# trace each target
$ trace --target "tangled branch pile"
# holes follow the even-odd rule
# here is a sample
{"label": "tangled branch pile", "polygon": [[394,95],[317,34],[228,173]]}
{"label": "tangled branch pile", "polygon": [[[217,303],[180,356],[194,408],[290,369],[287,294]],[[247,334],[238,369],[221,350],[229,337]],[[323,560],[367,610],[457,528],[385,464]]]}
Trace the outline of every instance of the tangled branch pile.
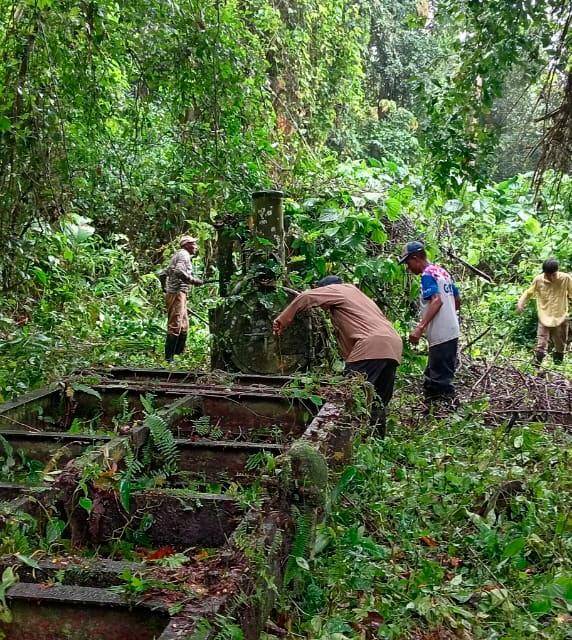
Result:
{"label": "tangled branch pile", "polygon": [[565,377],[551,372],[540,375],[522,372],[511,364],[496,365],[487,365],[483,362],[472,361],[461,370],[459,378],[459,393],[462,403],[471,402],[483,398],[489,398],[489,403],[484,412],[487,421],[495,425],[508,419],[530,422],[539,421],[551,424],[572,427],[572,382]]}
{"label": "tangled branch pile", "polygon": [[[483,400],[482,416],[487,424],[497,426],[507,421],[511,424],[537,422],[544,422],[548,425],[565,427],[572,432],[572,381],[561,375],[547,371],[536,374],[523,372],[509,362],[497,363],[489,363],[477,360],[470,360],[463,363],[458,373],[456,383],[460,407]],[[419,407],[402,404],[397,409],[401,419],[411,423],[413,418],[421,414]],[[404,390],[421,397],[418,379]]]}

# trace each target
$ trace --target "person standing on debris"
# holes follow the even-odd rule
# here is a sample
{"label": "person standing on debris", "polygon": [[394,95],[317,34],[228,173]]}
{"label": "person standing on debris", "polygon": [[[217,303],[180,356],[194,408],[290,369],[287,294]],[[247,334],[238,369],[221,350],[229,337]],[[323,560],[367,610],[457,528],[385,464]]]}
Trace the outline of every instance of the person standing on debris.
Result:
{"label": "person standing on debris", "polygon": [[300,293],[284,311],[273,321],[273,332],[279,336],[291,324],[298,313],[310,308],[320,307],[330,312],[341,353],[346,363],[346,373],[362,373],[374,387],[382,406],[375,406],[371,421],[377,424],[379,432],[383,436],[385,429],[385,410],[393,395],[396,370],[402,358],[402,340],[389,321],[374,302],[355,286],[351,284],[345,284],[338,276],[328,276],[317,282],[315,288]]}
{"label": "person standing on debris", "polygon": [[517,303],[517,312],[522,313],[530,297],[536,298],[538,318],[537,337],[537,343],[535,353],[535,363],[540,365],[547,353],[550,340],[553,344],[553,357],[554,363],[559,364],[563,362],[567,342],[569,299],[572,299],[572,275],[559,271],[559,263],[555,258],[545,260],[542,266],[543,273],[535,277],[530,287],[526,290]]}
{"label": "person standing on debris", "polygon": [[406,244],[399,263],[404,263],[413,274],[421,276],[421,296],[422,318],[410,334],[409,341],[416,346],[425,333],[429,346],[429,355],[424,377],[424,392],[427,401],[454,399],[455,392],[453,381],[457,363],[457,354],[460,329],[457,312],[460,307],[460,298],[459,291],[450,274],[443,268],[428,261],[424,244],[415,240]]}
{"label": "person standing on debris", "polygon": [[172,361],[174,356],[183,353],[186,342],[189,324],[187,306],[187,296],[190,286],[203,284],[202,280],[193,276],[191,257],[197,254],[198,248],[198,242],[196,238],[184,235],[180,240],[180,248],[174,255],[166,272],[166,283],[165,287],[168,318],[168,326],[165,347],[165,357],[168,362]]}

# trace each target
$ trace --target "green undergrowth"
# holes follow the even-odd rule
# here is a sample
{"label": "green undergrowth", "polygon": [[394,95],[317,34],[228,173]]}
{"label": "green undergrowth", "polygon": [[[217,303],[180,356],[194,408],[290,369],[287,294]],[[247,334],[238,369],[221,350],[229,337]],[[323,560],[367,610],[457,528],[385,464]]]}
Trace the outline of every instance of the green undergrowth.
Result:
{"label": "green undergrowth", "polygon": [[394,424],[385,440],[371,439],[358,446],[354,464],[344,471],[333,494],[339,497],[325,524],[320,528],[314,550],[300,571],[300,596],[295,598],[296,632],[307,638],[335,640],[366,638],[481,638],[492,639],[549,638],[553,640],[569,637],[572,600],[570,458],[569,438],[561,431],[547,432],[540,423],[516,428],[488,428],[481,423],[477,407],[467,407],[446,419],[425,422],[418,430]]}
{"label": "green undergrowth", "polygon": [[[116,365],[165,366],[163,354],[166,319],[163,294],[151,266],[139,263],[122,236],[104,240],[94,232],[87,219],[76,216],[58,226],[32,230],[26,240],[30,261],[27,271],[20,274],[23,285],[18,292],[9,292],[0,299],[0,401],[11,398],[76,370],[96,366]],[[177,358],[176,366],[183,368],[199,368],[208,360],[208,339],[206,298],[211,294],[207,288],[199,288],[190,293],[190,329],[186,355]]]}

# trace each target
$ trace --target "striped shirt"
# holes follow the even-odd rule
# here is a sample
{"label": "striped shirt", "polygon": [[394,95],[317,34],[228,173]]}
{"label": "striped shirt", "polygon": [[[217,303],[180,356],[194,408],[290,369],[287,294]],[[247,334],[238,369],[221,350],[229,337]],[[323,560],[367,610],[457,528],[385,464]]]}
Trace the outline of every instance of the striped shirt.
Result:
{"label": "striped shirt", "polygon": [[166,293],[171,293],[188,292],[190,285],[200,284],[202,282],[193,276],[191,256],[185,249],[180,249],[174,254],[167,271]]}

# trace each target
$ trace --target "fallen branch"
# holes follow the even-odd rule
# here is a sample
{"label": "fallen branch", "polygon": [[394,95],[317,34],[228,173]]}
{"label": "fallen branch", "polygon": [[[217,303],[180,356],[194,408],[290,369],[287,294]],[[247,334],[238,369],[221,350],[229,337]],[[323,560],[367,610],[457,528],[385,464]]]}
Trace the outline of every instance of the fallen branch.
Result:
{"label": "fallen branch", "polygon": [[473,392],[479,385],[488,375],[494,366],[497,359],[504,348],[508,338],[508,335],[503,341],[499,349],[495,354],[493,359],[484,372],[481,376],[473,386],[471,391]]}
{"label": "fallen branch", "polygon": [[467,350],[471,347],[482,338],[486,335],[492,330],[492,326],[490,326],[486,329],[474,339],[471,341],[466,345],[461,347],[462,350]]}
{"label": "fallen branch", "polygon": [[495,283],[491,276],[480,270],[469,263],[455,254],[449,249],[446,250],[447,255],[458,262],[483,279],[492,284],[496,284]]}

